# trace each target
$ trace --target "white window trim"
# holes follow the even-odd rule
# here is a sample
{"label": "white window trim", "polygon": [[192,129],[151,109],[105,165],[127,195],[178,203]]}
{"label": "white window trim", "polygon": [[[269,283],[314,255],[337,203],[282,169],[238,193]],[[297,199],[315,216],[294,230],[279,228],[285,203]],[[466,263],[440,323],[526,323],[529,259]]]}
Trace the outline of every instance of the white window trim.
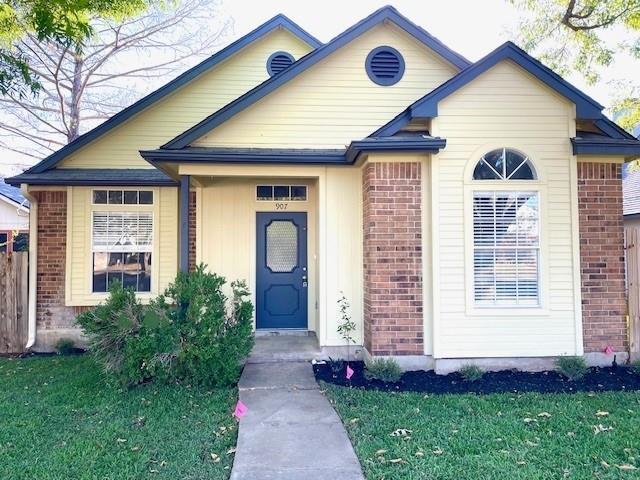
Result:
{"label": "white window trim", "polygon": [[[549,316],[548,295],[549,276],[546,260],[548,256],[548,247],[547,234],[548,230],[546,206],[547,190],[546,185],[540,179],[539,168],[533,160],[528,157],[536,170],[537,180],[518,181],[514,180],[472,180],[470,175],[465,183],[464,191],[465,233],[465,305],[466,315],[483,317],[494,316],[502,317],[506,316],[513,317],[514,321],[518,321],[519,316]],[[525,306],[519,305],[482,306],[476,305],[474,295],[474,257],[473,198],[474,192],[482,191],[529,191],[538,193],[539,211],[539,266],[538,270],[539,284],[539,301],[538,305]],[[478,157],[472,161],[473,167],[478,160]]]}
{"label": "white window trim", "polygon": [[[89,254],[86,260],[86,293],[97,302],[102,302],[108,298],[109,292],[93,292],[93,213],[97,211],[110,212],[151,211],[153,220],[151,259],[151,283],[149,292],[135,292],[136,297],[145,304],[159,294],[159,263],[158,259],[159,245],[160,201],[160,189],[156,187],[125,187],[114,186],[103,188],[99,187],[87,189],[88,201],[88,221],[89,235],[87,235],[87,246],[86,250]],[[153,192],[153,204],[93,204],[94,190],[147,190]]]}

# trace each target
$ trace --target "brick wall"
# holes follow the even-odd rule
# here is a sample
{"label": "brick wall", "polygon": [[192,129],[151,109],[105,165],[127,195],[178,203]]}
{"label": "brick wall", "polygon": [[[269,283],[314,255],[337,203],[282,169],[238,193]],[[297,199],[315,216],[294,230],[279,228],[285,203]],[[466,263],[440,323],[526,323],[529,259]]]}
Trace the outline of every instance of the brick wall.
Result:
{"label": "brick wall", "polygon": [[66,191],[38,191],[33,193],[38,205],[38,235],[37,258],[37,304],[36,308],[37,328],[46,329],[72,326],[75,318],[74,308],[65,306],[65,276],[67,198]]}
{"label": "brick wall", "polygon": [[365,346],[371,355],[423,355],[422,253],[421,244],[421,165],[417,162],[401,163],[370,163],[363,169],[364,247],[364,332]]}
{"label": "brick wall", "polygon": [[626,351],[628,346],[627,336],[624,249],[624,234],[622,210],[622,194],[621,165],[606,163],[578,163],[579,224],[584,346],[585,352],[601,352],[610,344],[615,351]]}
{"label": "brick wall", "polygon": [[195,270],[196,260],[196,192],[192,191],[189,194],[189,270],[191,271]]}

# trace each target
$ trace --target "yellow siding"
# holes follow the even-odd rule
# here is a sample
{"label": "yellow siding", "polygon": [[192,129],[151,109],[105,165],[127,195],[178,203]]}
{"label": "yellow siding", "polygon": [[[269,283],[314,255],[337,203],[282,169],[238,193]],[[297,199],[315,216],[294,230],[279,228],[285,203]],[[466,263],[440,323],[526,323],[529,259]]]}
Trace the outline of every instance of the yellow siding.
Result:
{"label": "yellow siding", "polygon": [[244,166],[202,166],[188,165],[181,168],[181,173],[215,175],[213,179],[198,190],[198,206],[197,261],[206,263],[210,270],[225,276],[229,280],[246,279],[255,299],[255,281],[256,245],[255,216],[257,211],[275,211],[275,202],[259,202],[255,200],[255,185],[264,183],[307,184],[309,188],[309,202],[288,202],[288,211],[304,211],[308,212],[309,329],[317,332],[321,346],[344,345],[336,330],[339,316],[336,303],[342,290],[352,305],[352,316],[358,327],[357,341],[361,344],[362,320],[362,259],[361,176],[358,168],[260,166],[248,168]]}
{"label": "yellow siding", "polygon": [[286,30],[278,29],[252,44],[182,88],[67,158],[60,166],[68,168],[144,168],[150,165],[139,156],[138,150],[157,148],[268,78],[266,67],[266,61],[271,54],[280,50],[288,51],[297,59],[310,51],[311,47]]}
{"label": "yellow siding", "polygon": [[[454,75],[456,70],[414,39],[390,24],[378,26],[349,43],[239,114],[213,130],[193,144],[202,146],[283,147],[314,148],[342,148],[352,140],[363,138],[391,119],[407,106]],[[389,45],[400,51],[406,62],[405,74],[401,81],[395,85],[387,87],[377,85],[368,78],[365,69],[365,59],[369,52],[380,45]]]}
{"label": "yellow siding", "polygon": [[[91,221],[92,215],[92,206],[91,201],[92,187],[68,187],[67,228],[67,243],[65,290],[67,305],[80,306],[96,305],[106,298],[106,294],[95,294],[91,292],[92,284]],[[177,272],[178,252],[178,230],[177,189],[166,187],[153,189],[156,201],[152,209],[154,217],[154,242],[152,256],[152,290],[150,294],[140,294],[139,298],[144,301],[162,292],[175,277]],[[118,207],[102,207],[108,210]],[[120,210],[125,210],[129,207],[121,207]]]}
{"label": "yellow siding", "polygon": [[[572,155],[569,139],[575,124],[574,107],[511,62],[503,62],[483,74],[471,83],[439,104],[439,115],[434,122],[434,134],[447,138],[447,148],[432,159],[433,187],[435,320],[434,351],[437,358],[541,356],[581,353],[580,334],[579,279],[576,275],[577,241],[577,215],[571,215],[576,207],[575,159]],[[492,309],[488,312],[473,308],[472,297],[473,280],[472,257],[472,193],[475,187],[470,181],[473,166],[482,154],[496,147],[512,147],[525,152],[533,161],[540,177],[534,186],[540,189],[541,205],[541,265],[542,309]]]}

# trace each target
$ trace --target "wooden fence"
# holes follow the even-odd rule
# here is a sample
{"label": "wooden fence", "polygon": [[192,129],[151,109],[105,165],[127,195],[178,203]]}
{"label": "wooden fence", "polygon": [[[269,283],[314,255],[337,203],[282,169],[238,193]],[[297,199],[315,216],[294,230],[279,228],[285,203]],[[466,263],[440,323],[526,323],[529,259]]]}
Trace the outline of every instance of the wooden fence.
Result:
{"label": "wooden fence", "polygon": [[632,358],[637,358],[640,354],[640,228],[626,227],[625,233],[626,278],[628,295],[629,321],[629,332],[630,350]]}
{"label": "wooden fence", "polygon": [[0,253],[0,354],[16,354],[23,353],[27,339],[28,319],[28,252],[14,252],[10,254]]}

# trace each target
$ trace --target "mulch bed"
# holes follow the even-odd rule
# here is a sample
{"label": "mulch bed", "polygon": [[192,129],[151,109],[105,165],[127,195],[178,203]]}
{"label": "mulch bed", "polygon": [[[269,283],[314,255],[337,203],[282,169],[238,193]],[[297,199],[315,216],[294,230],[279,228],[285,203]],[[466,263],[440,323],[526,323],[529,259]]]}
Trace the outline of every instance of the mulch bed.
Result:
{"label": "mulch bed", "polygon": [[407,392],[418,392],[438,394],[452,394],[475,393],[479,394],[536,392],[547,393],[563,393],[613,391],[631,391],[640,390],[640,374],[634,373],[630,368],[621,366],[601,368],[592,367],[582,380],[571,381],[554,371],[536,372],[532,373],[512,370],[485,373],[481,379],[476,381],[465,381],[458,372],[445,375],[438,375],[433,371],[412,371],[404,373],[400,381],[396,383],[388,383],[378,380],[369,380],[364,377],[364,362],[349,362],[354,373],[350,380],[346,379],[344,371],[339,375],[334,375],[329,364],[317,364],[313,366],[316,379],[336,385],[372,390]]}

